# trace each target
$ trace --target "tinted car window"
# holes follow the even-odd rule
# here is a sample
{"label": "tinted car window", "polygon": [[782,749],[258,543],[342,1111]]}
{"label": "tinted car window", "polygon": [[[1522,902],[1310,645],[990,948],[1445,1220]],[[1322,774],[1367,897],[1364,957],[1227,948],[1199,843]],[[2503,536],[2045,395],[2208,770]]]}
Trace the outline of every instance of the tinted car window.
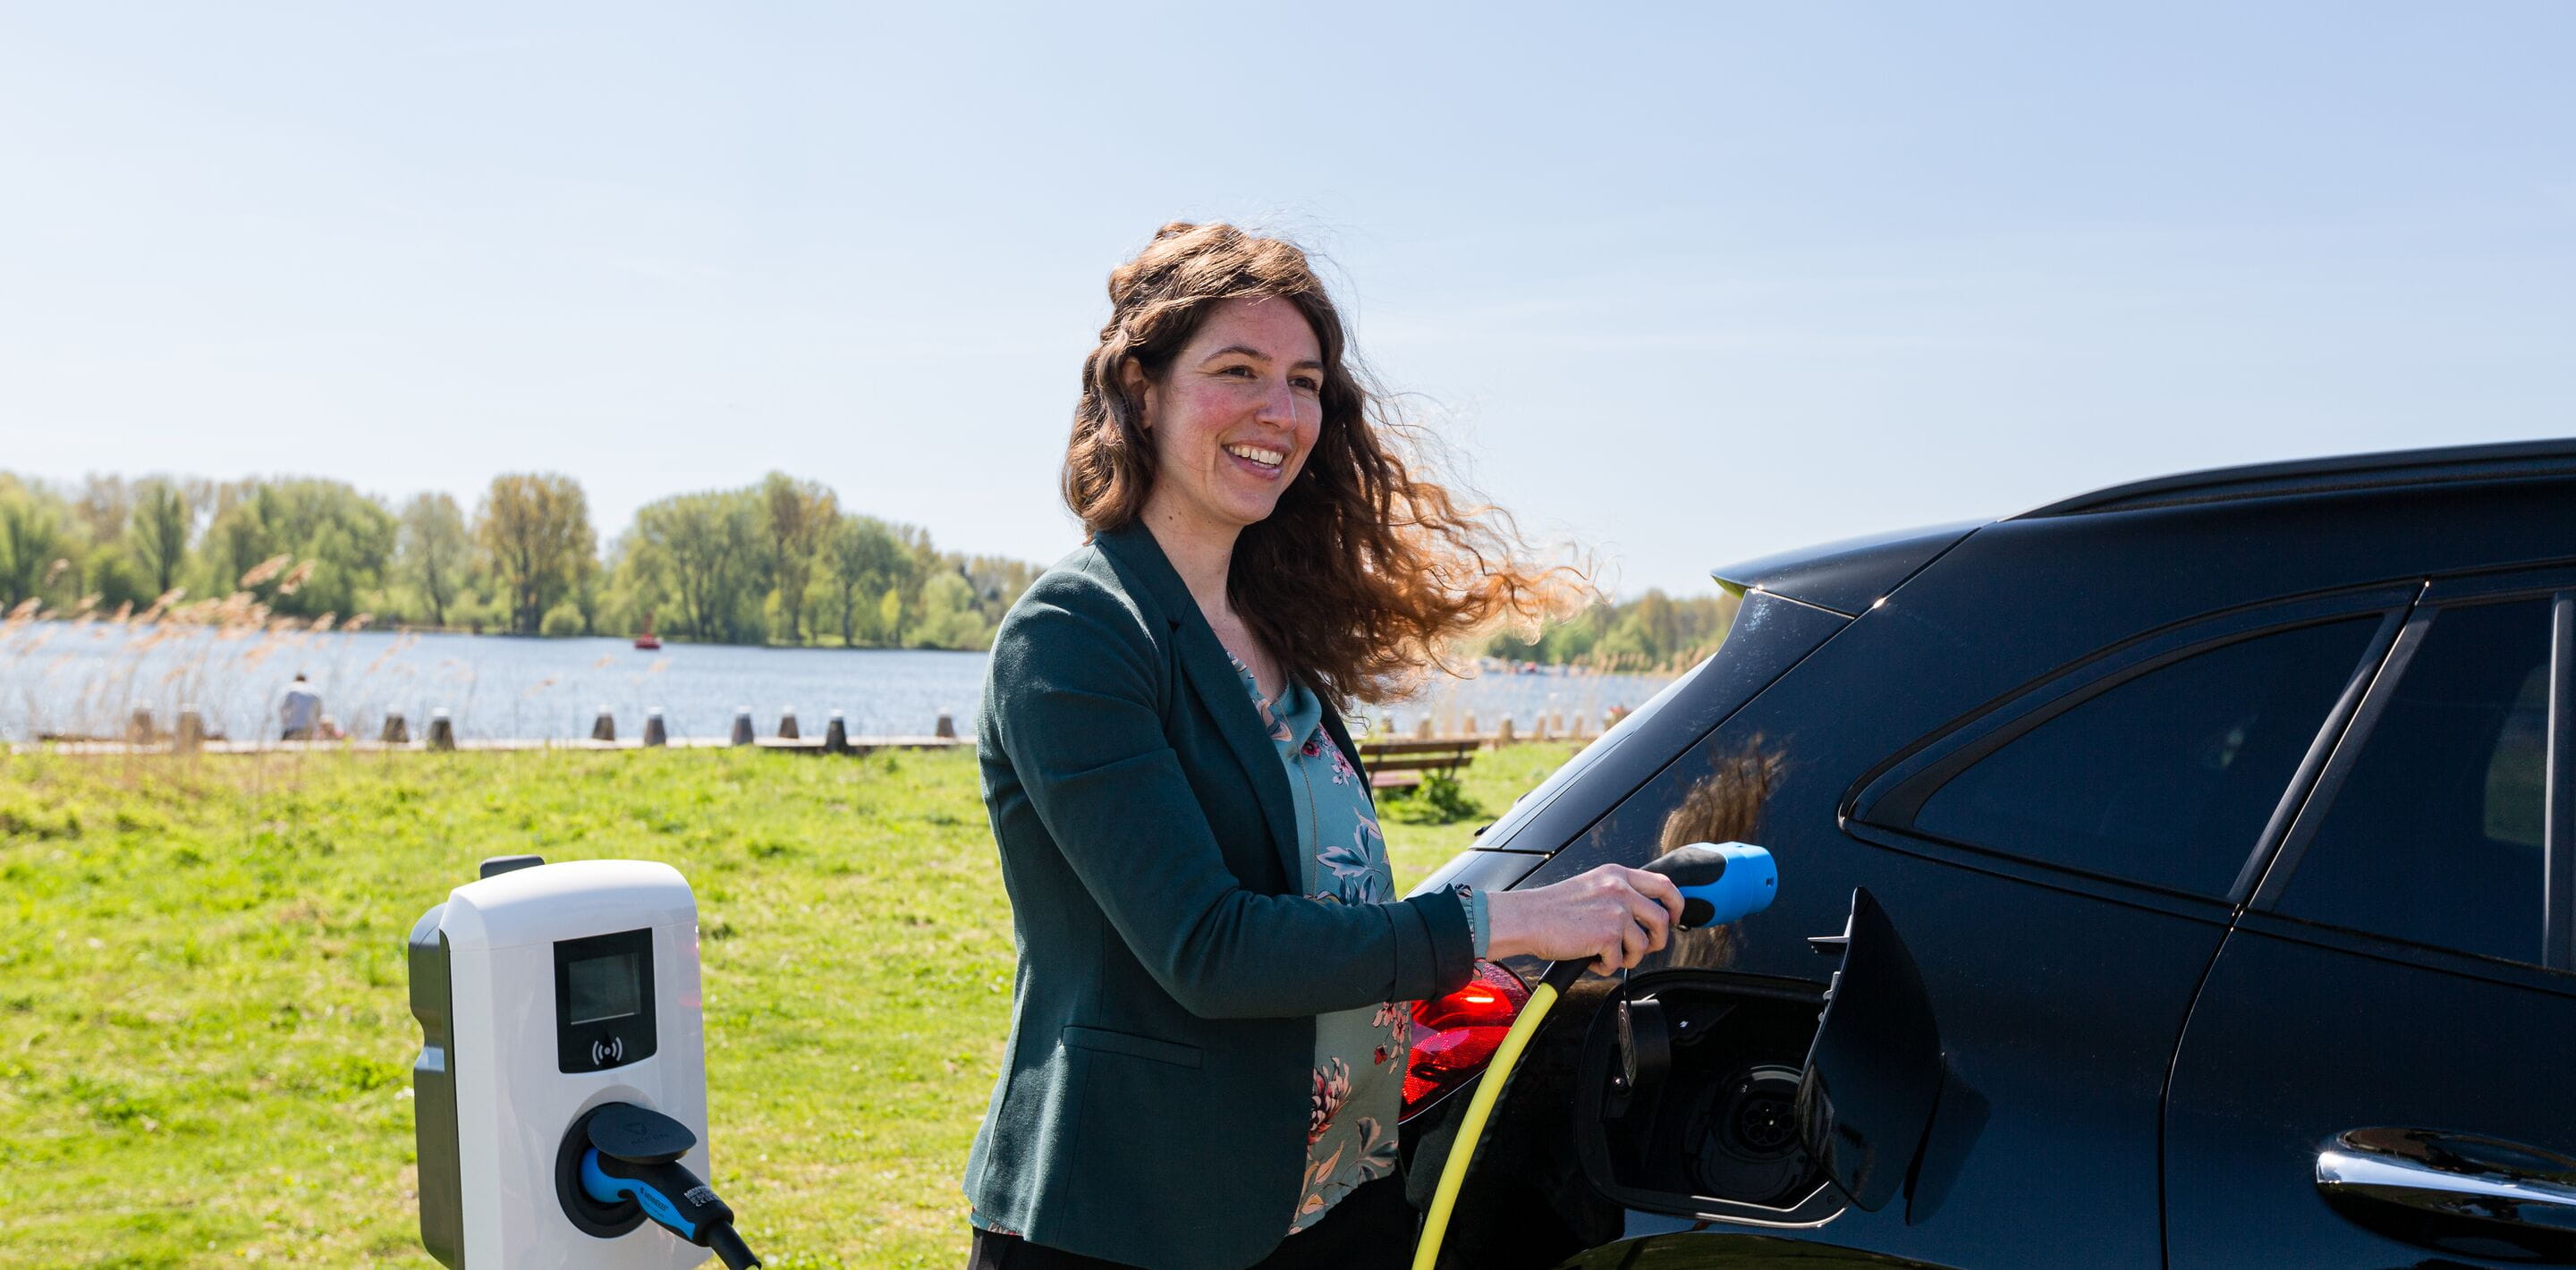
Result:
{"label": "tinted car window", "polygon": [[2194,655],[2118,684],[2058,714],[1953,777],[1922,805],[1913,826],[1931,835],[2008,854],[2178,891],[2220,896],[2232,884],[2336,697],[2349,681],[2379,619],[2358,618],[2248,638]]}
{"label": "tinted car window", "polygon": [[2437,615],[2315,833],[2278,907],[2290,915],[2462,951],[2536,962],[2543,948],[2542,834],[2551,610],[2546,598],[2448,609]]}

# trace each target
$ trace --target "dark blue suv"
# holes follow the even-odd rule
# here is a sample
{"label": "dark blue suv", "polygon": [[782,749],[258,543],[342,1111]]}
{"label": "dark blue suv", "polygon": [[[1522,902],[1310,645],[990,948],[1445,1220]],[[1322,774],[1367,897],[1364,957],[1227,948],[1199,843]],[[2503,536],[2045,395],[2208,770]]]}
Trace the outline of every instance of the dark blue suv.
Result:
{"label": "dark blue suv", "polygon": [[[1735,928],[1686,935],[1621,981],[1589,978],[1554,1011],[1500,1106],[1448,1240],[1450,1266],[2448,1267],[2576,1260],[2576,440],[2362,456],[2222,470],[2119,486],[1999,521],[1839,544],[1718,571],[1742,607],[1721,650],[1530,793],[1426,884],[1539,885],[1696,841],[1753,840],[1778,858],[1779,901]],[[1511,964],[1420,1010],[1404,1144],[1421,1200],[1452,1142],[1463,1097],[1538,964]]]}

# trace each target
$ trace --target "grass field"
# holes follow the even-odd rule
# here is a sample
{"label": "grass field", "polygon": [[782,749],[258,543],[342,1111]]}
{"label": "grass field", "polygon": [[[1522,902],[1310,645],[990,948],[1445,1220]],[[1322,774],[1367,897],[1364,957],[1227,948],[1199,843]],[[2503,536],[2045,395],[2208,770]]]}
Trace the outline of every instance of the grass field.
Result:
{"label": "grass field", "polygon": [[[697,751],[107,760],[0,756],[0,1248],[10,1266],[188,1266],[260,1262],[434,1266],[417,1245],[409,1065],[420,1040],[406,1005],[403,941],[413,921],[491,854],[660,859],[690,877],[700,906],[716,1184],[771,1267],[954,1267],[964,1261],[964,1207],[956,1180],[1001,1055],[1012,961],[1009,922],[969,753],[881,754],[851,760]],[[1488,815],[1440,827],[1386,823],[1401,890],[1464,846],[1472,829],[1569,756],[1569,746],[1538,744],[1481,756],[1462,782]]]}

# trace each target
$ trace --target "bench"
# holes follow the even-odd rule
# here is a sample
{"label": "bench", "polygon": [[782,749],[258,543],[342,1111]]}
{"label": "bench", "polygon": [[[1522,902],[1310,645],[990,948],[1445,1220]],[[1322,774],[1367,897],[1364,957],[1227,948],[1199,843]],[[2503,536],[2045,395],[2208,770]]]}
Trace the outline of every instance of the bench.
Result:
{"label": "bench", "polygon": [[1364,743],[1359,746],[1362,763],[1368,772],[1372,789],[1399,789],[1417,787],[1428,772],[1453,773],[1471,762],[1482,742],[1467,740],[1410,740]]}

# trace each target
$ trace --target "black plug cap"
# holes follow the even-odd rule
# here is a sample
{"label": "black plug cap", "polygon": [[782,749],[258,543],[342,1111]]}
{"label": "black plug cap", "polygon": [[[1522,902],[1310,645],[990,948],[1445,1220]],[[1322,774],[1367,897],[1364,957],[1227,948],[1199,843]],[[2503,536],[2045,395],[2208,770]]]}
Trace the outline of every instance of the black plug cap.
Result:
{"label": "black plug cap", "polygon": [[639,1165],[661,1164],[677,1160],[696,1145],[695,1135],[686,1125],[662,1113],[628,1103],[603,1104],[589,1119],[586,1130],[591,1145],[607,1157]]}

